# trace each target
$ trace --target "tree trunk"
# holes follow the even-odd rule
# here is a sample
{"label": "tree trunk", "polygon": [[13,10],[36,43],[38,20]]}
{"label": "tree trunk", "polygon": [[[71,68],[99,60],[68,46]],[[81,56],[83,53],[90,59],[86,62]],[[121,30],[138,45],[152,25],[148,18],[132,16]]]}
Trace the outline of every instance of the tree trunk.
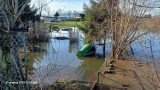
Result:
{"label": "tree trunk", "polygon": [[105,57],[106,51],[106,38],[104,38],[103,51],[103,57]]}
{"label": "tree trunk", "polygon": [[130,46],[131,52],[134,57],[134,52],[132,46]]}

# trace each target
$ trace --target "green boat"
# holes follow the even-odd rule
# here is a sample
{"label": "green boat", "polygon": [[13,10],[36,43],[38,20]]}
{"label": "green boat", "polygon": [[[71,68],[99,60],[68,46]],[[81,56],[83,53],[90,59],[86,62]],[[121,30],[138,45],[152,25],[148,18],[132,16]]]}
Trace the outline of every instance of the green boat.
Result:
{"label": "green boat", "polygon": [[76,55],[77,57],[90,56],[94,54],[95,54],[96,49],[94,48],[96,47],[91,44],[86,44],[80,48]]}

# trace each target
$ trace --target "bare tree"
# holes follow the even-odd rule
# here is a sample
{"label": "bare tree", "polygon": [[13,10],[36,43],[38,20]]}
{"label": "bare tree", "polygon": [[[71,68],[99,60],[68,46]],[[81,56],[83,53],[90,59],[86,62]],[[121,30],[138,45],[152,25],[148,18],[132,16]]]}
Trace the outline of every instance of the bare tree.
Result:
{"label": "bare tree", "polygon": [[116,0],[108,0],[111,6],[109,7],[111,7],[109,11],[110,11],[111,23],[111,31],[112,35],[111,49],[111,57],[116,59],[122,57],[127,56],[125,55],[127,52],[128,48],[130,48],[132,43],[136,40],[143,35],[147,33],[146,31],[141,32],[139,26],[145,14],[148,10],[148,8],[144,7],[140,7],[137,5],[141,5],[143,6],[148,4],[148,0],[140,0],[142,1],[136,0],[124,0],[120,1]]}
{"label": "bare tree", "polygon": [[49,6],[46,6],[44,9],[48,16],[52,15],[51,14],[51,10]]}
{"label": "bare tree", "polygon": [[68,18],[72,17],[71,16],[71,12],[72,13],[70,10],[66,12],[68,14]]}
{"label": "bare tree", "polygon": [[[7,27],[8,27],[9,30],[9,27],[14,27],[17,20],[19,19],[21,18],[19,18],[22,13],[23,15],[23,12],[26,6],[29,4],[30,0],[24,0],[23,2],[20,0],[1,0],[0,3],[1,4],[0,7],[1,13],[5,16],[6,20],[8,23]],[[6,31],[5,29],[4,31]]]}
{"label": "bare tree", "polygon": [[48,4],[45,0],[36,0],[36,6],[38,9],[39,15],[41,16],[43,11],[45,11]]}

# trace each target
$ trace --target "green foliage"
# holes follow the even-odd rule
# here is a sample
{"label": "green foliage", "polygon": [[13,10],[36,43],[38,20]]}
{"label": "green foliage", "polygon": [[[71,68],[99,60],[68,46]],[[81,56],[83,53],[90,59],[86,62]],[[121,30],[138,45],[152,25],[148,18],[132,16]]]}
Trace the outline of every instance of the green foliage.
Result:
{"label": "green foliage", "polygon": [[2,55],[2,59],[7,60],[8,56],[8,54],[10,51],[10,35],[6,33],[2,32],[0,32],[0,41],[1,39],[0,43],[0,47],[1,53],[0,54]]}
{"label": "green foliage", "polygon": [[86,4],[84,4],[85,20],[83,22],[84,25],[78,27],[85,33],[86,37],[85,42],[88,43],[92,42],[94,40],[99,40],[103,38],[104,40],[105,36],[105,32],[110,29],[108,29],[109,27],[108,23],[109,15],[106,11],[107,11],[107,9],[104,3],[106,3],[106,1],[104,0],[96,1],[96,2],[92,0],[90,1],[91,5],[89,8]]}

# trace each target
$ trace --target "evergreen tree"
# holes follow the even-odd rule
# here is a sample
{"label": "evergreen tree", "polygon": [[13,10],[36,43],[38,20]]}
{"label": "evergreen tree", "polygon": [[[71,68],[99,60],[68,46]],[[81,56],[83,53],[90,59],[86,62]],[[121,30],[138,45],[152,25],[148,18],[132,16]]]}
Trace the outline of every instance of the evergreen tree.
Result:
{"label": "evergreen tree", "polygon": [[58,21],[59,14],[57,11],[54,15],[56,21],[57,19]]}
{"label": "evergreen tree", "polygon": [[91,6],[89,8],[85,3],[84,5],[85,19],[83,24],[85,25],[80,26],[80,29],[84,32],[86,37],[85,38],[85,42],[87,43],[91,43],[96,40],[97,41],[105,40],[104,41],[104,47],[103,45],[104,50],[103,51],[105,57],[105,46],[106,36],[106,32],[108,32],[110,27],[110,25],[108,23],[110,17],[109,16],[108,12],[106,12],[107,10],[106,6],[108,2],[105,0],[101,0],[94,2],[96,1],[92,0],[90,2]]}
{"label": "evergreen tree", "polygon": [[85,18],[85,14],[79,14],[83,21]]}
{"label": "evergreen tree", "polygon": [[23,23],[27,23],[29,21],[35,22],[36,21],[40,21],[40,15],[36,14],[37,13],[37,9],[35,9],[32,7],[31,7],[28,5],[24,10],[24,12],[21,16],[20,18]]}
{"label": "evergreen tree", "polygon": [[[92,0],[91,1],[91,5],[89,8],[88,6],[84,4],[85,19],[84,24],[85,25],[80,26],[80,29],[82,29],[86,35],[86,40],[85,38],[86,43],[90,43],[91,42],[95,39],[95,40],[99,40],[103,38],[103,39],[105,38],[105,34],[104,32],[108,31],[109,27],[109,25],[107,23],[109,18],[109,14],[106,12],[106,8],[105,5],[106,1],[102,0],[98,1],[100,2],[96,2]],[[95,38],[90,38],[90,37],[94,37]]]}

